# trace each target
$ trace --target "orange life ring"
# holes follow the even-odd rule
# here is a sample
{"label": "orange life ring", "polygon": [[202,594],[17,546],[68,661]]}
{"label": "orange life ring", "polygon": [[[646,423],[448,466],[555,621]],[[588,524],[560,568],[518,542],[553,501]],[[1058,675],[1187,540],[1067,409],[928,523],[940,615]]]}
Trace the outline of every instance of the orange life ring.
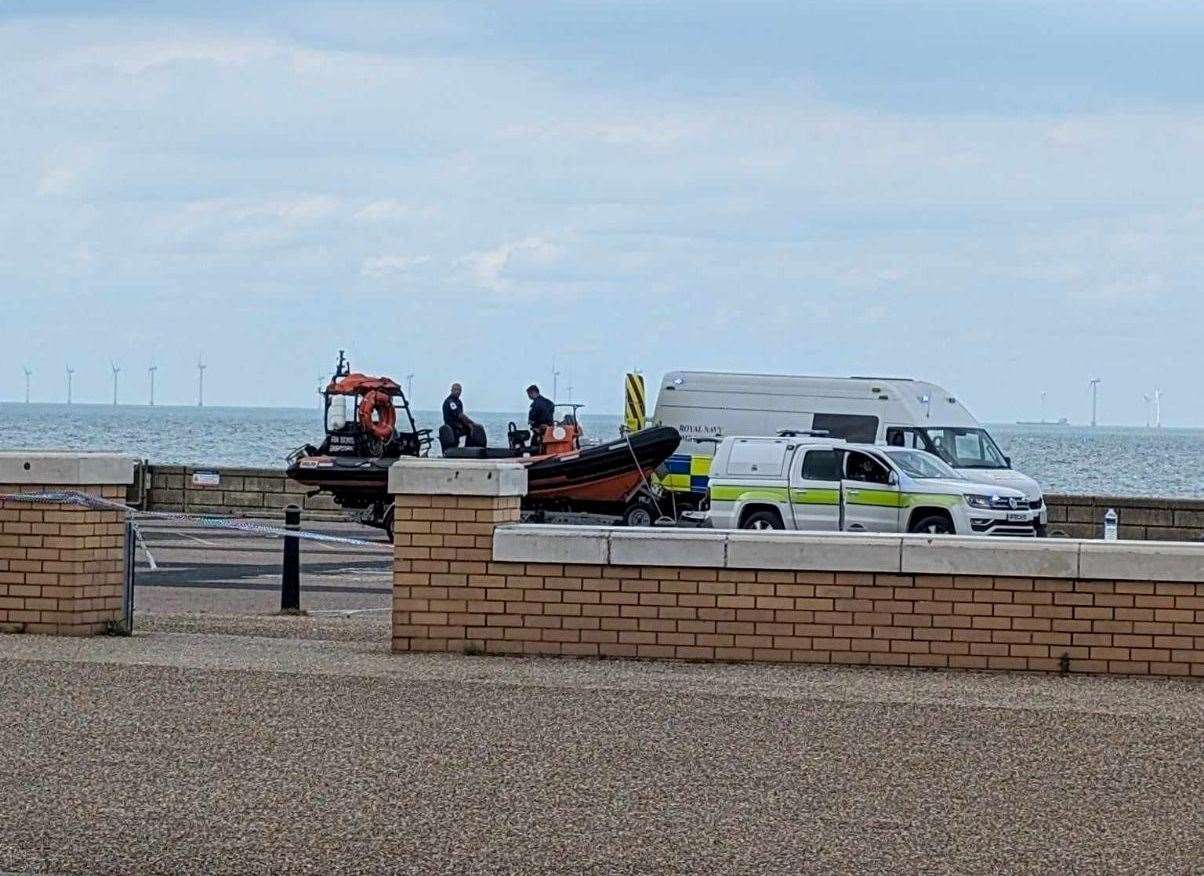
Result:
{"label": "orange life ring", "polygon": [[390,396],[381,390],[372,390],[364,395],[358,408],[359,422],[363,430],[382,440],[388,440],[393,437],[396,420],[396,412]]}

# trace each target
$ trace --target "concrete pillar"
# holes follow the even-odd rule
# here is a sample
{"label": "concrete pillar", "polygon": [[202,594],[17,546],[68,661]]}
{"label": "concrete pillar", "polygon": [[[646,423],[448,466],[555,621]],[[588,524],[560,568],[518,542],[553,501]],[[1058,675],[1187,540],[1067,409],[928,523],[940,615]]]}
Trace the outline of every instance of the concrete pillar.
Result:
{"label": "concrete pillar", "polygon": [[483,603],[492,559],[493,532],[497,525],[519,521],[520,502],[527,489],[527,472],[522,465],[510,462],[444,459],[401,460],[390,468],[389,488],[394,504],[394,549],[392,650],[461,650],[474,645],[465,635],[467,626],[484,626]]}
{"label": "concrete pillar", "polygon": [[[125,564],[124,540],[125,514],[120,510],[99,510],[76,505],[0,500],[0,631],[81,636],[103,633],[110,622],[121,620]],[[0,456],[0,495],[73,491],[123,503],[134,475],[135,459],[114,454],[30,451],[1,451]]]}

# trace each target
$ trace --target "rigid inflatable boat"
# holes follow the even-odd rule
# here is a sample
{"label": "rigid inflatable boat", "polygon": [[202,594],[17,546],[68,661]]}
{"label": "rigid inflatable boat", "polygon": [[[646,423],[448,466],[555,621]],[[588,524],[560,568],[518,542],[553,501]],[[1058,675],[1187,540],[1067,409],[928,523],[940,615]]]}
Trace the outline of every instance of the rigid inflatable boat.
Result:
{"label": "rigid inflatable boat", "polygon": [[[675,429],[662,427],[639,430],[602,444],[584,446],[576,414],[579,405],[569,405],[570,412],[535,435],[510,423],[507,448],[458,447],[446,427],[440,430],[440,441],[446,458],[511,460],[528,468],[528,492],[522,503],[525,512],[553,511],[594,513],[620,517],[630,523],[651,523],[655,518],[650,482],[654,471],[677,449],[681,437]],[[390,379],[351,372],[342,351],[334,376],[323,392],[326,438],[317,446],[307,444],[289,455],[287,474],[291,479],[332,496],[337,504],[357,514],[362,521],[392,531],[392,518],[387,469],[401,457],[427,457],[432,444],[431,430],[418,430],[402,387]]]}

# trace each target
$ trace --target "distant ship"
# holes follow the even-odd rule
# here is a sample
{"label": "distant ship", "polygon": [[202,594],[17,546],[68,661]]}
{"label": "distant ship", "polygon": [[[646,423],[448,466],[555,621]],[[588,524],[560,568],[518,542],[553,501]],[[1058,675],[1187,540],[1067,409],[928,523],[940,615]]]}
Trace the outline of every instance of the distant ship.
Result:
{"label": "distant ship", "polygon": [[1047,420],[1033,421],[1024,421],[1026,420],[1017,421],[1017,425],[1032,426],[1054,426],[1065,427],[1070,425],[1068,419],[1064,417],[1056,421]]}

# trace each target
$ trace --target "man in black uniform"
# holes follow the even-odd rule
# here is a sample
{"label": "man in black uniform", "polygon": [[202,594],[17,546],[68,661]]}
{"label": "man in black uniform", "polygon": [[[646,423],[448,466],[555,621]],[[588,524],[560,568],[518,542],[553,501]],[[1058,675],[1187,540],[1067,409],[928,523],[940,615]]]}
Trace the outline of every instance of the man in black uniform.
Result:
{"label": "man in black uniform", "polygon": [[456,441],[456,446],[459,446],[461,439],[469,436],[475,423],[465,415],[461,398],[462,386],[458,383],[453,383],[450,388],[450,394],[444,401],[442,407],[443,423],[451,429]]}
{"label": "man in black uniform", "polygon": [[533,436],[542,437],[542,428],[554,424],[554,402],[541,396],[538,385],[533,384],[527,388],[527,394],[531,402],[528,420]]}

